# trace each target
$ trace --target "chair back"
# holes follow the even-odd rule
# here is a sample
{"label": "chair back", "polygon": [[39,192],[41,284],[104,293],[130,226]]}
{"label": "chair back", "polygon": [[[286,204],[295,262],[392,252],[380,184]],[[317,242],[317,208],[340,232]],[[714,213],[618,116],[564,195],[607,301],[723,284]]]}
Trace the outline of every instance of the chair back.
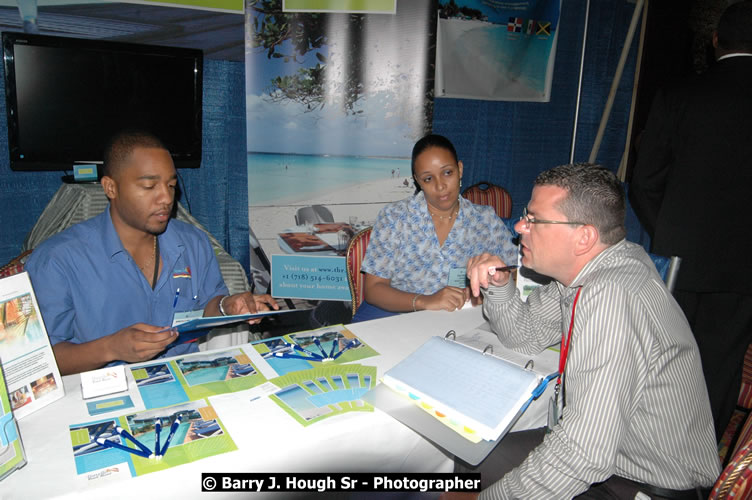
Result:
{"label": "chair back", "polygon": [[492,206],[495,210],[498,216],[502,218],[510,218],[512,209],[512,198],[508,191],[502,187],[486,182],[480,182],[469,187],[462,192],[462,196],[475,204]]}
{"label": "chair back", "polygon": [[369,227],[355,234],[349,243],[346,252],[346,267],[352,302],[352,315],[354,316],[360,304],[363,302],[364,296],[363,288],[364,284],[364,277],[360,270],[366,252],[367,246],[371,236],[372,228]]}
{"label": "chair back", "polygon": [[14,275],[23,272],[25,262],[32,251],[27,249],[18,256],[14,258],[6,264],[0,267],[0,279]]}
{"label": "chair back", "polygon": [[738,439],[732,458],[715,483],[708,500],[743,499],[750,498],[752,494],[752,413],[746,421]]}
{"label": "chair back", "polygon": [[329,209],[322,205],[313,205],[298,209],[295,218],[296,225],[302,226],[309,222],[313,224],[320,223],[329,223],[334,222],[334,217]]}

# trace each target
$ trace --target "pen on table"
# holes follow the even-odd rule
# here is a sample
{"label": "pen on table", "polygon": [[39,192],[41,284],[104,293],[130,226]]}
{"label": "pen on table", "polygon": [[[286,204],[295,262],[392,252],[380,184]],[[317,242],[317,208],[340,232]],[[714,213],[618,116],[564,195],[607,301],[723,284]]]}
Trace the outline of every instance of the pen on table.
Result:
{"label": "pen on table", "polygon": [[116,427],[116,432],[124,438],[129,440],[139,447],[144,453],[147,453],[147,456],[152,454],[152,451],[149,449],[138,440],[125,430],[119,426]]}
{"label": "pen on table", "polygon": [[100,437],[96,439],[96,443],[106,448],[112,448],[117,449],[131,453],[144,458],[150,458],[151,452],[148,453],[148,454],[139,449],[130,448],[115,442],[110,441]]}
{"label": "pen on table", "polygon": [[320,340],[317,336],[314,340],[315,345],[316,345],[321,353],[321,355],[325,358],[327,357],[327,353],[324,350],[320,342]]}
{"label": "pen on table", "polygon": [[331,350],[330,351],[328,358],[333,358],[335,351],[338,348],[339,344],[339,334],[337,334],[337,335],[333,341]]}
{"label": "pen on table", "polygon": [[165,455],[166,452],[175,433],[181,422],[179,417],[177,417],[170,427],[170,431],[161,450],[159,454],[160,457]]}
{"label": "pen on table", "polygon": [[350,349],[350,348],[357,347],[358,344],[357,339],[353,339],[341,350],[335,354],[335,356],[331,359],[336,359],[340,356],[346,351]]}
{"label": "pen on table", "polygon": [[158,457],[160,456],[160,443],[161,423],[161,419],[157,419],[155,426],[155,442],[154,455]]}

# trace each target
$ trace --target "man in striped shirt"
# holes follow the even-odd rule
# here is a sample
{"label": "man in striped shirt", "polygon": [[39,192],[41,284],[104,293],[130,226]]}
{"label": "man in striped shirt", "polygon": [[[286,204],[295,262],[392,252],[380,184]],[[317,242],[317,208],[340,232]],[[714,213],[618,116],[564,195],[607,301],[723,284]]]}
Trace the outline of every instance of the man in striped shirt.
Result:
{"label": "man in striped shirt", "polygon": [[619,181],[609,170],[595,165],[581,164],[560,166],[539,175],[523,216],[517,224],[523,265],[555,280],[537,289],[523,303],[508,273],[495,272],[495,267],[507,264],[498,257],[486,254],[472,258],[467,267],[473,294],[484,293],[484,311],[503,345],[531,355],[561,341],[561,385],[552,407],[558,408],[547,429],[509,434],[479,468],[484,489],[480,498],[564,499],[569,498],[634,498],[639,491],[653,498],[697,498],[695,490],[710,487],[720,472],[711,414],[697,346],[683,313],[665,287],[649,256],[641,247],[624,240],[625,197]]}

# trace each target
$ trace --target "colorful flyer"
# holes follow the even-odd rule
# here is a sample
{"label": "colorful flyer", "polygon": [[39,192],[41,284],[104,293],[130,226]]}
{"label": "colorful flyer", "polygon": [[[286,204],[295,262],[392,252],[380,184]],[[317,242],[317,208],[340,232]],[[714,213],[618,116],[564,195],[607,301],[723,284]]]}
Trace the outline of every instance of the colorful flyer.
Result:
{"label": "colorful flyer", "polygon": [[301,370],[307,370],[331,363],[341,364],[360,360],[378,355],[376,351],[356,337],[353,333],[342,325],[335,325],[313,330],[305,331],[255,342],[253,346],[262,359],[254,359],[260,371],[270,379],[274,377]]}
{"label": "colorful flyer", "polygon": [[0,359],[14,415],[18,419],[63,397],[64,393],[62,380],[28,274],[24,272],[0,280]]}
{"label": "colorful flyer", "polygon": [[200,399],[215,395],[249,389],[266,381],[266,377],[262,375],[242,348],[232,348],[187,355],[168,362],[154,363],[130,366],[134,381],[135,380],[145,407],[148,409]]}
{"label": "colorful flyer", "polygon": [[182,379],[185,392],[191,400],[199,399],[214,395],[230,392],[234,392],[251,388],[264,382],[266,378],[258,372],[246,353],[240,347],[228,350],[193,354],[175,360],[174,362],[178,369],[178,377]]}
{"label": "colorful flyer", "polygon": [[360,398],[375,385],[377,371],[376,367],[353,364],[346,365],[323,365],[310,370],[293,372],[269,381],[281,388],[269,398],[276,403],[299,423],[306,426],[326,418],[352,411],[373,411],[373,407]]}
{"label": "colorful flyer", "polygon": [[3,375],[2,370],[0,370],[0,480],[26,464],[26,460],[22,443],[18,432],[17,425],[12,412],[10,402]]}
{"label": "colorful flyer", "polygon": [[[236,450],[236,446],[217,416],[212,406],[204,399],[173,406],[149,410],[115,418],[70,426],[70,435],[77,474],[99,476],[105,471],[125,465],[130,472],[131,477],[158,471],[223,453]],[[123,450],[123,446],[139,451],[139,447],[130,442],[129,435],[153,453],[159,440],[162,458],[149,458]],[[158,440],[156,429],[158,421],[161,428]],[[129,434],[118,432],[118,428]]]}
{"label": "colorful flyer", "polygon": [[133,378],[136,383],[145,407],[148,409],[172,405],[189,401],[189,398],[180,379],[176,375],[177,369],[172,362],[161,362],[142,365],[134,365],[129,367]]}

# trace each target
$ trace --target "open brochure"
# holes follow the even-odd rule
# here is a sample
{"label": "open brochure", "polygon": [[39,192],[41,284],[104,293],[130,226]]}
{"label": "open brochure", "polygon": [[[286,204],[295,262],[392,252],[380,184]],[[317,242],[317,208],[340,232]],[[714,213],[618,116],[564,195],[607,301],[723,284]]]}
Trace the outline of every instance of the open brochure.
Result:
{"label": "open brochure", "polygon": [[[184,343],[192,341],[206,334],[206,330],[218,327],[232,325],[245,321],[293,312],[299,312],[302,310],[296,309],[290,309],[286,310],[275,310],[235,315],[202,317],[202,311],[191,311],[187,313],[176,314],[172,327],[177,329],[179,336],[175,343]],[[193,316],[189,315],[192,313],[196,314]]]}
{"label": "open brochure", "polygon": [[64,396],[64,391],[62,381],[28,273],[24,272],[0,280],[0,361],[7,386],[13,412],[18,419]]}

